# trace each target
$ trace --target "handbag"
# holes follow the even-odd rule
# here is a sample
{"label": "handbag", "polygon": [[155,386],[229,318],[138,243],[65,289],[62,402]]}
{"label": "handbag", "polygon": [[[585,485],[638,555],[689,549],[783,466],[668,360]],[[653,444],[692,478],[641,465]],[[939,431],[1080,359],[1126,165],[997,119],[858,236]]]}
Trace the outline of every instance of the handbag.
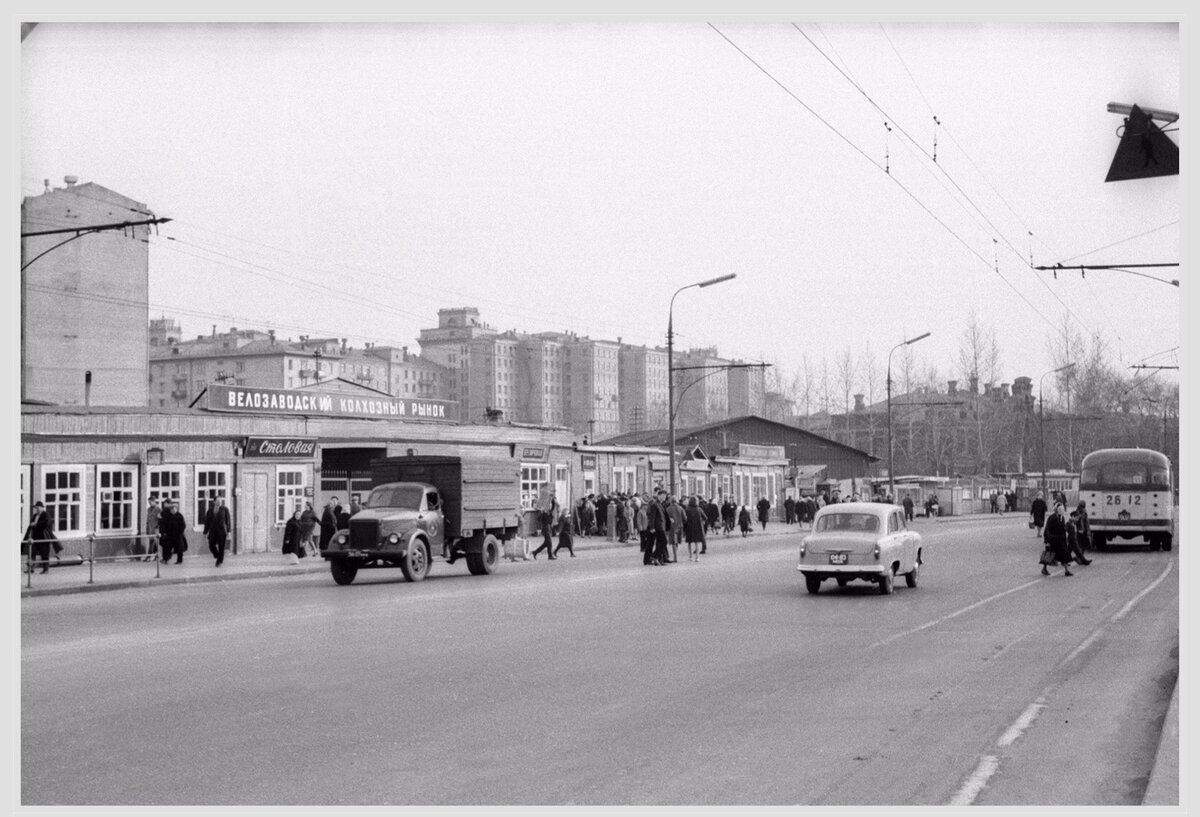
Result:
{"label": "handbag", "polygon": [[1048,547],[1042,553],[1039,558],[1039,563],[1047,566],[1056,564],[1057,560],[1054,551]]}
{"label": "handbag", "polygon": [[1028,528],[1033,530],[1036,526],[1035,520],[1031,518],[1028,521]]}

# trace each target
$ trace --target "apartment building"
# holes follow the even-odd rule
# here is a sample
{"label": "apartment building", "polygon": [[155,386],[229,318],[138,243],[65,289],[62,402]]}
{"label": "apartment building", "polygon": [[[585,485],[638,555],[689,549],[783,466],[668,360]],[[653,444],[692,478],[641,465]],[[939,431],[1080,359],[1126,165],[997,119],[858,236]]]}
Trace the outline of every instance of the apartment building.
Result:
{"label": "apartment building", "polygon": [[473,400],[470,391],[473,380],[471,368],[472,358],[470,346],[472,341],[496,336],[498,331],[480,321],[479,310],[473,307],[459,307],[438,310],[438,327],[421,329],[418,340],[423,358],[445,368],[445,398],[458,403],[460,415],[457,419],[463,422],[472,422],[472,408],[479,403],[478,399]]}
{"label": "apartment building", "polygon": [[147,205],[93,183],[78,184],[76,176],[65,176],[66,188],[51,188],[48,179],[44,194],[24,198],[21,208],[21,399],[64,405],[146,406],[149,395],[146,372],[149,347],[147,316],[149,269],[148,225],[79,233],[61,232],[154,219]]}
{"label": "apartment building", "polygon": [[666,428],[668,424],[667,406],[668,398],[668,360],[666,350],[659,348],[650,349],[644,346],[619,345],[619,433],[623,434],[658,428]]}
{"label": "apartment building", "polygon": [[674,369],[674,383],[677,425],[704,425],[725,419],[730,416],[729,396],[729,369],[721,368],[728,365],[730,361],[718,358],[715,346],[688,350],[675,356]]}

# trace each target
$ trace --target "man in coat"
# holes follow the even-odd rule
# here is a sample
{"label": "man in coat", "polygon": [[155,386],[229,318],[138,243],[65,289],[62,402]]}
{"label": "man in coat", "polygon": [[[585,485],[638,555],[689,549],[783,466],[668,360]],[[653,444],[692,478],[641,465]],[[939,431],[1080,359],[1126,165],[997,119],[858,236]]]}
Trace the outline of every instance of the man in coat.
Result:
{"label": "man in coat", "polygon": [[665,502],[665,494],[657,491],[654,497],[647,502],[647,523],[648,539],[655,559],[661,564],[666,564],[672,561],[669,555],[667,534],[668,520]]}
{"label": "man in coat", "polygon": [[760,498],[757,504],[757,513],[762,529],[765,530],[767,525],[769,512],[771,505],[770,501],[765,496]]}
{"label": "man in coat", "polygon": [[176,564],[182,564],[183,553],[187,550],[185,530],[186,522],[183,516],[178,510],[177,503],[172,499],[168,499],[164,504],[164,508],[159,523],[160,539],[163,562],[169,563],[173,553],[176,558]]}
{"label": "man in coat", "polygon": [[215,559],[215,566],[221,566],[224,558],[226,543],[231,527],[230,513],[224,504],[224,499],[217,497],[210,503],[204,522],[204,533],[207,538],[210,551]]}
{"label": "man in coat", "polygon": [[912,498],[906,495],[903,501],[903,505],[906,521],[912,521],[914,517],[914,504]]}
{"label": "man in coat", "polygon": [[340,509],[338,502],[338,497],[334,496],[325,504],[320,521],[321,529],[319,539],[319,550],[324,551],[327,549],[330,541],[337,530],[337,513]]}
{"label": "man in coat", "polygon": [[146,537],[146,554],[142,561],[150,561],[158,558],[159,523],[161,516],[161,511],[158,498],[152,496],[148,501],[143,533]]}

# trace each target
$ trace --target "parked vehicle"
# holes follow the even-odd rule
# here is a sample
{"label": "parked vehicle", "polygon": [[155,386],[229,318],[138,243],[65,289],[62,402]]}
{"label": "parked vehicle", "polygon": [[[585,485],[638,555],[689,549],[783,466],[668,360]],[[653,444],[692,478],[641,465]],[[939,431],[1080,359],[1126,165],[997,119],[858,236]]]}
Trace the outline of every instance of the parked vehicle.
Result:
{"label": "parked vehicle", "polygon": [[829,504],[815,515],[812,532],[802,540],[797,570],[804,574],[808,593],[818,593],[822,580],[833,577],[841,587],[854,579],[877,583],[882,594],[892,594],[896,575],[903,575],[909,587],[916,588],[923,557],[921,535],[907,527],[902,509],[893,505],[863,502]]}
{"label": "parked vehicle", "polygon": [[464,557],[471,575],[492,574],[499,564],[503,541],[516,535],[520,519],[520,472],[512,461],[471,459],[465,462],[458,456],[403,456],[372,460],[373,488],[362,510],[350,519],[348,528],[337,532],[322,555],[329,561],[333,578],[339,585],[351,584],[360,569],[399,567],[407,581],[422,581],[436,558],[452,563]]}

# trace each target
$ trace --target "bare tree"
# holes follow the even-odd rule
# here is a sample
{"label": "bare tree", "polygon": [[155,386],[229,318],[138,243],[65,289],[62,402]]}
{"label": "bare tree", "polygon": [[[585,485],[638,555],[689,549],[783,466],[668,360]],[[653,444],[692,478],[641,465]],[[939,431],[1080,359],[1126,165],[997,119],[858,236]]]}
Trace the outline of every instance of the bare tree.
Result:
{"label": "bare tree", "polygon": [[[863,352],[859,359],[858,366],[866,397],[866,401],[868,408],[875,403],[881,387],[886,390],[885,377],[873,352],[869,340],[864,345]],[[868,439],[867,453],[874,454],[876,447],[875,443],[876,431],[876,413],[868,409],[867,413]],[[886,440],[882,444],[886,448]]]}
{"label": "bare tree", "polygon": [[839,354],[835,362],[837,381],[842,393],[845,422],[846,444],[853,445],[853,434],[851,424],[851,395],[856,387],[857,379],[857,367],[850,347],[848,343]]}

